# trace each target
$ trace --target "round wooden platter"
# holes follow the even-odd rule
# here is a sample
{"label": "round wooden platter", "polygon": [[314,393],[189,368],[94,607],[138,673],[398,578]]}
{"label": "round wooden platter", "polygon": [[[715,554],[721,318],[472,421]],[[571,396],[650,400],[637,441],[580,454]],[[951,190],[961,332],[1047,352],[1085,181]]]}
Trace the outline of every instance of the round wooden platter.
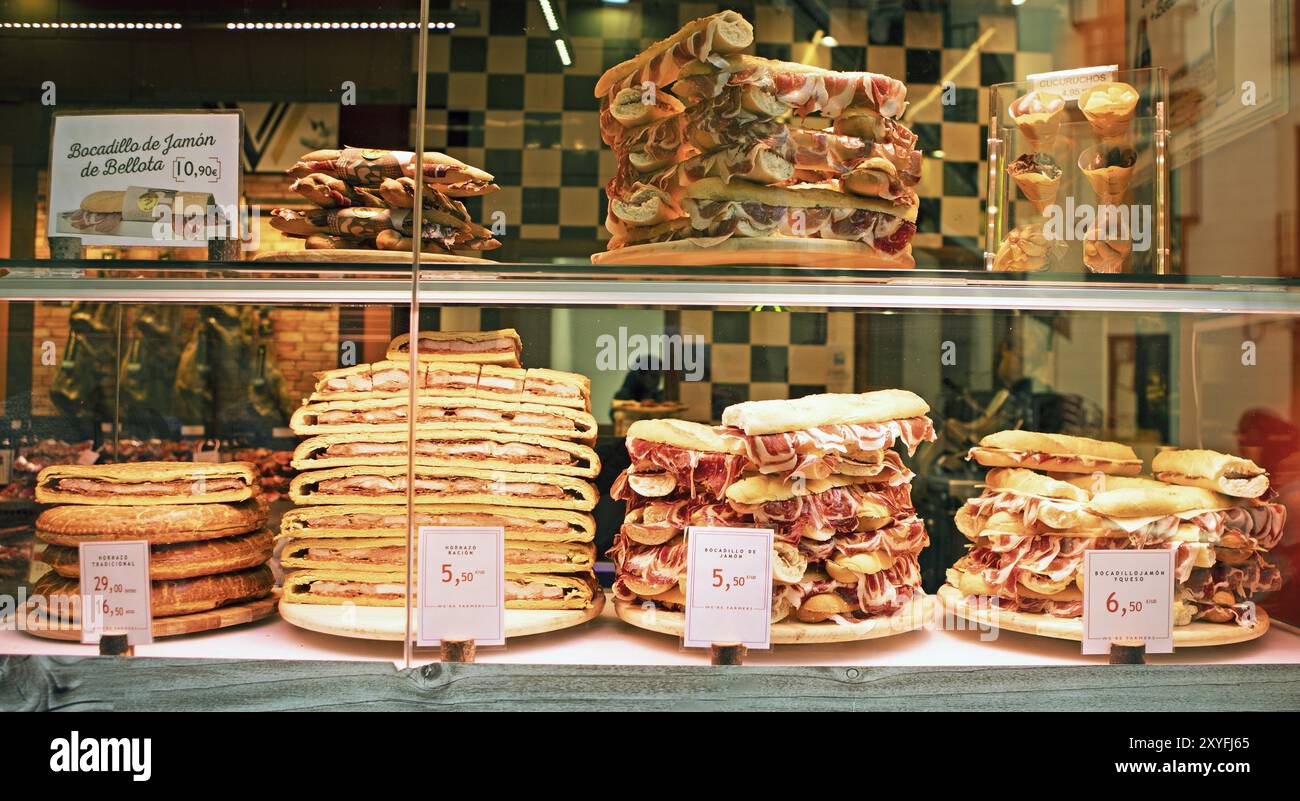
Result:
{"label": "round wooden platter", "polygon": [[[373,249],[316,249],[304,250],[263,252],[253,259],[257,262],[282,263],[360,263],[411,264],[413,260],[410,251],[388,251]],[[486,262],[483,257],[457,254],[421,253],[421,263],[449,263],[482,264]]]}
{"label": "round wooden platter", "polygon": [[[934,602],[931,596],[921,596],[892,616],[848,624],[829,622],[816,623],[782,622],[771,625],[771,644],[820,644],[861,641],[897,635],[923,628],[934,616]],[[685,613],[660,610],[635,603],[615,599],[616,614],[623,621],[639,628],[680,637],[685,633]]]}
{"label": "round wooden platter", "polygon": [[[1083,641],[1083,624],[1081,618],[1059,618],[1046,614],[1032,614],[989,608],[971,608],[957,588],[945,584],[937,593],[941,603],[959,617],[965,620],[1015,632],[1075,641]],[[1256,626],[1246,628],[1238,625],[1197,622],[1174,628],[1174,647],[1199,647],[1232,644],[1256,639],[1268,631],[1271,621],[1265,610],[1259,608]]]}
{"label": "round wooden platter", "polygon": [[[155,639],[220,629],[257,621],[274,614],[278,600],[278,591],[267,597],[193,614],[153,619],[153,635]],[[38,613],[27,615],[22,630],[39,637],[65,641],[79,641],[81,637],[80,627],[73,624],[59,624]]]}
{"label": "round wooden platter", "polygon": [[[374,640],[402,641],[406,635],[402,608],[330,605],[280,602],[280,614],[285,621],[304,629],[337,636]],[[604,594],[595,595],[593,607],[581,610],[510,609],[505,610],[506,638],[520,637],[550,632],[573,627],[598,617],[604,607]]]}
{"label": "round wooden platter", "polygon": [[909,248],[894,256],[886,256],[856,243],[837,240],[786,238],[749,238],[733,237],[720,244],[706,244],[690,239],[630,246],[594,254],[590,257],[594,264],[605,266],[642,265],[697,266],[782,266],[831,268],[912,269],[916,264]]}

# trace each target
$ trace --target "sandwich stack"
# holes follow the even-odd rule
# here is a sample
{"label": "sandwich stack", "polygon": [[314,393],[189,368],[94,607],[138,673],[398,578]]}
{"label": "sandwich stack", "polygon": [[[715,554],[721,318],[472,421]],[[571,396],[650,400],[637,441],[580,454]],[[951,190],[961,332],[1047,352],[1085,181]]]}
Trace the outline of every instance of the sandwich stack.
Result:
{"label": "sandwich stack", "polygon": [[906,106],[904,84],[886,76],[864,72],[838,72],[743,54],[754,39],[752,25],[733,10],[692,21],[672,36],[607,71],[597,82],[602,138],[616,153],[617,172],[607,186],[609,250],[592,258],[598,263],[662,257],[695,263],[825,263],[896,268],[913,266],[910,242],[916,230],[921,159],[914,134],[898,121]]}
{"label": "sandwich stack", "polygon": [[424,180],[421,251],[437,254],[491,250],[501,246],[490,230],[474,222],[463,204],[455,198],[478,196],[499,190],[492,175],[440,153],[426,152],[419,166],[414,153],[394,151],[348,148],[341,150],[319,150],[304,155],[287,173],[295,179],[290,188],[315,206],[306,210],[278,208],[271,211],[271,226],[287,236],[304,239],[307,250],[359,250],[410,251],[414,248],[413,214],[416,180]]}
{"label": "sandwich stack", "polygon": [[[590,513],[599,498],[593,482],[601,465],[592,445],[597,425],[589,410],[590,382],[584,375],[520,367],[521,342],[514,329],[484,332],[420,332],[415,494],[416,526],[502,526],[506,540],[506,609],[591,610],[603,600],[593,574],[595,523]],[[308,437],[295,449],[290,497],[298,505],[281,520],[282,566],[291,572],[286,575],[282,614],[297,623],[305,605],[406,606],[409,336],[403,335],[391,342],[386,361],[319,373],[314,393],[289,421],[294,433]],[[390,630],[400,639],[404,627],[400,613]]]}
{"label": "sandwich stack", "polygon": [[[935,439],[926,402],[903,389],[859,394],[836,394],[736,404],[724,410],[721,428],[678,420],[638,421],[631,426],[627,442],[631,465],[616,481],[611,494],[626,503],[625,521],[609,553],[616,566],[615,594],[620,618],[644,626],[650,607],[657,611],[653,619],[680,627],[685,595],[688,526],[758,527],[774,529],[772,599],[773,642],[866,638],[868,630],[852,624],[893,616],[923,599],[917,555],[929,543],[925,528],[912,507],[909,484],[913,476],[892,446],[901,441],[910,454],[921,442]],[[821,638],[794,624],[827,624]],[[921,625],[923,615],[915,615],[914,625],[876,633],[894,633]]]}
{"label": "sandwich stack", "polygon": [[[273,612],[274,577],[268,564],[272,555],[272,534],[266,529],[267,507],[259,491],[256,467],[248,462],[212,463],[142,462],[112,465],[66,465],[47,467],[37,477],[36,500],[51,505],[36,520],[36,538],[46,546],[36,558],[52,568],[35,582],[31,593],[46,598],[52,608],[71,610],[73,619],[80,619],[80,577],[78,545],[85,542],[145,540],[150,543],[151,606],[156,635],[197,631],[252,620]],[[249,614],[204,617],[204,613],[232,605],[246,605]]]}
{"label": "sandwich stack", "polygon": [[[1261,556],[1281,540],[1285,524],[1285,507],[1264,499],[1269,491],[1267,474],[1251,461],[1209,451],[1170,451],[1159,454],[1153,463],[1155,478],[1138,477],[1144,465],[1126,444],[1027,431],[1004,431],[986,437],[969,455],[980,464],[991,467],[982,496],[967,501],[956,515],[956,526],[972,542],[968,553],[948,571],[948,585],[939,593],[960,615],[973,607],[990,613],[980,617],[1010,629],[1074,639],[1082,638],[1084,552],[1099,549],[1171,549],[1175,551],[1175,642],[1182,645],[1212,644],[1249,639],[1264,632],[1268,617],[1253,605],[1254,596],[1280,587],[1280,573]],[[1240,628],[1191,626],[1196,623],[1237,623]]]}

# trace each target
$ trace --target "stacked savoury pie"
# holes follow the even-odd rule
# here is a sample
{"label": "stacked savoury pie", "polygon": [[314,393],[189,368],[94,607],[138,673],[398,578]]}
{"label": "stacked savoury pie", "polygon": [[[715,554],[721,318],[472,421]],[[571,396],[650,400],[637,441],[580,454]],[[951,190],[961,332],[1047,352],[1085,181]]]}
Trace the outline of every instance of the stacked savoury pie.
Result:
{"label": "stacked savoury pie", "polygon": [[948,582],[966,601],[980,597],[998,609],[1066,618],[1083,616],[1084,551],[1103,549],[1171,549],[1175,551],[1175,625],[1185,625],[1197,620],[1254,626],[1254,596],[1280,588],[1281,575],[1262,555],[1280,542],[1285,528],[1285,506],[1271,501],[1267,473],[1249,460],[1207,450],[1176,450],[1159,453],[1153,461],[1154,478],[1139,477],[1144,465],[1131,448],[1122,444],[1056,434],[1005,430],[984,438],[970,457],[990,468],[982,495],[966,502],[956,515],[956,526],[971,542],[969,552],[948,571]]}
{"label": "stacked savoury pie", "polygon": [[[597,423],[589,412],[590,382],[586,376],[553,370],[520,368],[521,341],[514,330],[418,333],[417,414],[414,494],[415,526],[501,527],[505,530],[506,608],[580,609],[590,607],[598,588],[593,575],[595,523],[590,513],[599,498],[593,483],[601,465],[593,449]],[[284,601],[294,603],[399,606],[405,605],[410,367],[409,334],[391,342],[386,361],[318,373],[315,393],[290,419],[294,433],[309,436],[295,450],[290,496],[298,507],[283,516],[281,565],[287,570]]]}
{"label": "stacked savoury pie", "polygon": [[618,477],[611,494],[626,503],[625,521],[609,553],[616,566],[615,596],[622,601],[650,602],[665,610],[680,611],[685,603],[687,526],[771,527],[775,534],[772,561],[772,621],[847,622],[894,614],[922,593],[917,555],[929,541],[910,499],[912,475],[893,448],[900,440],[910,453],[922,442],[936,438],[924,400],[902,389],[857,394],[823,394],[798,399],[745,402],[724,409],[721,428],[678,420],[638,421],[631,426],[626,444],[632,465]]}
{"label": "stacked savoury pie", "polygon": [[288,236],[304,239],[307,249],[375,249],[395,251],[413,251],[415,239],[413,210],[417,180],[423,179],[421,249],[430,253],[491,250],[501,246],[490,230],[474,222],[459,198],[484,195],[498,190],[492,175],[441,153],[427,152],[419,161],[412,152],[348,148],[340,150],[319,150],[304,155],[287,173],[296,179],[290,188],[316,206],[306,210],[278,208],[271,211],[271,226]]}
{"label": "stacked savoury pie", "polygon": [[41,504],[56,504],[37,517],[36,537],[47,546],[38,557],[52,568],[32,588],[33,595],[44,597],[49,609],[60,608],[80,619],[80,543],[144,540],[150,543],[151,608],[154,618],[186,615],[264,597],[273,592],[274,578],[268,563],[272,555],[272,534],[266,529],[267,507],[260,495],[256,466],[246,462],[214,463],[142,462],[112,465],[62,465],[44,468],[37,478],[36,499]]}
{"label": "stacked savoury pie", "polygon": [[921,159],[914,134],[898,121],[906,106],[906,86],[891,77],[865,72],[840,72],[742,54],[753,43],[753,27],[738,12],[728,11],[693,21],[672,36],[607,71],[597,83],[602,137],[617,155],[617,175],[607,184],[609,248],[688,240],[682,248],[709,247],[722,252],[744,248],[744,239],[760,239],[764,248],[779,250],[797,239],[834,240],[845,255],[861,255],[872,263],[910,265],[910,242],[916,230]]}

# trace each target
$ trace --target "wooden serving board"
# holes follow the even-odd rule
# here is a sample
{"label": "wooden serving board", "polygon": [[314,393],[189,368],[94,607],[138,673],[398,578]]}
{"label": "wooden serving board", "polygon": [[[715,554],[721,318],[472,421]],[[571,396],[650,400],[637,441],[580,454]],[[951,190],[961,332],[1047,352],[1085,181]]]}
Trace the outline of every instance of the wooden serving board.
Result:
{"label": "wooden serving board", "polygon": [[[1081,642],[1083,638],[1082,618],[1060,618],[1045,614],[1032,614],[988,608],[974,608],[967,605],[960,591],[946,584],[937,592],[942,604],[962,619],[1010,631]],[[1269,629],[1271,621],[1264,609],[1258,608],[1257,624],[1250,628],[1229,624],[1198,622],[1174,628],[1174,647],[1200,647],[1239,643],[1259,638]]]}
{"label": "wooden serving board", "polygon": [[[284,263],[366,263],[409,264],[413,261],[411,251],[388,251],[373,249],[319,249],[305,250],[277,251],[258,254],[253,260],[257,262]],[[453,263],[482,264],[487,261],[483,257],[458,254],[421,253],[421,263]]]}
{"label": "wooden serving board", "polygon": [[910,248],[893,256],[886,256],[856,243],[837,240],[786,238],[781,239],[733,237],[720,244],[706,245],[692,239],[629,246],[592,255],[591,259],[594,264],[605,266],[640,265],[703,266],[800,266],[826,268],[910,269],[916,267]]}
{"label": "wooden serving board", "polygon": [[[192,614],[153,619],[153,635],[155,639],[220,629],[260,620],[274,614],[279,598],[278,591],[264,598]],[[23,630],[33,635],[48,639],[67,641],[79,641],[81,636],[80,626],[55,624],[42,615],[29,615]]]}
{"label": "wooden serving board", "polygon": [[[285,621],[304,629],[339,636],[373,640],[402,641],[405,637],[404,609],[400,607],[368,607],[280,602],[280,614]],[[565,629],[582,624],[598,616],[604,608],[604,594],[595,595],[593,607],[581,610],[506,609],[505,614],[506,638],[527,636]]]}
{"label": "wooden serving board", "polygon": [[[891,617],[875,619],[846,625],[833,622],[812,623],[792,622],[779,622],[771,626],[771,643],[776,644],[819,644],[860,641],[897,635],[923,628],[934,616],[934,602],[931,596],[922,596]],[[639,603],[616,600],[614,609],[621,620],[639,628],[680,637],[685,633],[685,613],[648,608]]]}

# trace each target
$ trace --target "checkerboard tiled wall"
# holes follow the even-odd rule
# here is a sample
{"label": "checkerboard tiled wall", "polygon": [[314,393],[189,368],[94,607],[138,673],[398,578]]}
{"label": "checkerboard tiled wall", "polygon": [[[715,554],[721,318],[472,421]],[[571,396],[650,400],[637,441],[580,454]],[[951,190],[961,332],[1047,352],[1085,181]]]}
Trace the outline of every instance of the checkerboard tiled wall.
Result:
{"label": "checkerboard tiled wall", "polygon": [[[682,23],[725,7],[715,3],[646,1],[618,5],[592,0],[554,1],[571,48],[573,65],[563,67],[536,0],[455,0],[479,12],[479,26],[462,25],[451,35],[430,38],[427,143],[494,173],[503,191],[467,204],[486,221],[495,210],[503,212],[512,238],[575,240],[575,246],[605,238],[603,184],[614,172],[613,156],[600,142],[594,82],[601,72],[677,29]],[[818,2],[727,3],[754,23],[757,54],[843,70],[872,70],[905,80],[911,105],[907,118],[925,154],[917,248],[957,247],[980,253],[987,97],[980,87],[1052,68],[1053,23],[1021,25],[1007,3],[990,0],[939,2],[932,0],[822,0]],[[812,47],[808,44],[824,23],[838,47]],[[955,83],[954,103],[942,103],[941,83],[946,77]],[[826,9],[821,23],[808,8]]]}

